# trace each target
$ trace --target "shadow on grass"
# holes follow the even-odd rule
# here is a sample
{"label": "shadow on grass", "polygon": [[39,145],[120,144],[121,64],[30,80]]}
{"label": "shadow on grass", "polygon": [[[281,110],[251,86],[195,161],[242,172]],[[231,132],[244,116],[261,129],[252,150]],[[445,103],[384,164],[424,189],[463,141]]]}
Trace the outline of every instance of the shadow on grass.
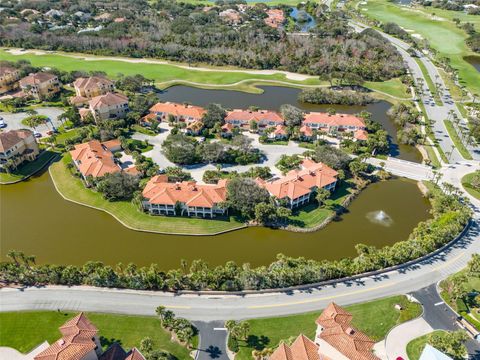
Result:
{"label": "shadow on grass", "polygon": [[259,336],[255,335],[249,335],[245,343],[247,347],[252,348],[256,350],[262,350],[267,347],[270,343],[270,339],[267,337],[263,335]]}

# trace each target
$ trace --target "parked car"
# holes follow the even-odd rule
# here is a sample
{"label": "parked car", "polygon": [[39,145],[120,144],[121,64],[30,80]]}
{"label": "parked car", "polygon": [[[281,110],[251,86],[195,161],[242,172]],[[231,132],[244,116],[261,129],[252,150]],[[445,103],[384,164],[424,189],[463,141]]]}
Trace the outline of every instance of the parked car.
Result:
{"label": "parked car", "polygon": [[3,118],[0,117],[0,128],[5,128],[7,125],[3,119]]}
{"label": "parked car", "polygon": [[34,132],[34,136],[37,138],[43,137],[42,136],[42,134],[38,132]]}

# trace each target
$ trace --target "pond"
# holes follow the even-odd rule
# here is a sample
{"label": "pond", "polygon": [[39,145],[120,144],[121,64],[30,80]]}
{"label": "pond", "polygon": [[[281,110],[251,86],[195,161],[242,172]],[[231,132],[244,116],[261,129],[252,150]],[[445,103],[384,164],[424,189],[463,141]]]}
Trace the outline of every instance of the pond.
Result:
{"label": "pond", "polygon": [[214,90],[202,89],[186,86],[173,86],[158,94],[161,101],[186,102],[196,105],[205,106],[211,103],[217,103],[222,105],[227,108],[247,108],[251,106],[256,106],[265,109],[274,109],[278,110],[282,104],[291,104],[308,111],[326,111],[331,108],[335,109],[339,113],[347,113],[354,114],[365,110],[372,113],[372,119],[380,123],[388,133],[390,137],[390,155],[396,157],[406,160],[417,162],[421,162],[421,156],[417,149],[411,146],[398,144],[396,139],[397,127],[386,114],[391,105],[389,102],[381,101],[363,106],[329,105],[316,105],[301,103],[297,99],[301,89],[273,86],[260,87],[265,91],[261,94],[252,94],[238,91],[226,90]]}
{"label": "pond", "polygon": [[472,65],[473,65],[478,72],[480,72],[480,56],[470,56],[463,58]]}
{"label": "pond", "polygon": [[291,10],[290,15],[295,20],[300,32],[307,32],[316,25],[316,22],[312,16],[305,11],[292,6]]}
{"label": "pond", "polygon": [[109,264],[134,262],[139,265],[158,263],[161,269],[179,268],[181,258],[188,261],[201,258],[215,265],[231,260],[241,263],[249,262],[254,266],[267,264],[275,259],[276,254],[281,253],[291,256],[303,256],[314,259],[335,259],[355,255],[354,245],[361,243],[380,247],[406,239],[418,222],[429,218],[429,204],[412,181],[398,179],[372,184],[353,201],[346,214],[320,231],[309,233],[296,233],[259,227],[244,229],[216,236],[183,236],[163,235],[132,231],[123,226],[108,214],[66,201],[57,193],[48,173],[44,172],[39,176],[18,184],[0,187],[0,234],[1,242],[0,255],[3,260],[7,252],[12,249],[35,255],[38,263],[81,264],[89,260],[99,260]]}

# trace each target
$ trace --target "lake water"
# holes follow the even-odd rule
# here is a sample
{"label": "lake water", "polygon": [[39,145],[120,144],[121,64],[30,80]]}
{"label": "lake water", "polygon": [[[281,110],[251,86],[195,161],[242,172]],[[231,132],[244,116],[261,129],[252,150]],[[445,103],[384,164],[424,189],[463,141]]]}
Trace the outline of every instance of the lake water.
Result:
{"label": "lake water", "polygon": [[[406,239],[418,222],[429,217],[429,203],[421,194],[414,182],[398,179],[372,184],[353,201],[346,214],[320,231],[309,233],[296,233],[259,227],[245,229],[216,236],[185,236],[163,235],[139,232],[127,229],[108,214],[66,201],[57,193],[48,172],[16,185],[0,186],[0,236],[1,240],[0,255],[3,260],[8,250],[15,249],[37,256],[37,263],[82,264],[89,260],[99,260],[109,264],[134,262],[139,265],[158,263],[162,269],[178,268],[181,259],[191,260],[201,258],[212,264],[222,264],[231,259],[239,263],[249,262],[254,266],[269,264],[279,252],[295,257],[302,256],[314,259],[336,259],[355,255],[354,245],[361,243],[380,247]],[[377,215],[381,210],[390,218],[388,226],[378,222]]]}
{"label": "lake water", "polygon": [[469,57],[465,57],[464,59],[476,68],[477,71],[480,72],[480,56],[467,56]]}
{"label": "lake water", "polygon": [[266,109],[278,110],[282,104],[291,104],[307,111],[326,111],[330,108],[334,109],[339,113],[347,113],[354,114],[365,110],[372,113],[372,119],[380,123],[388,133],[390,137],[390,155],[396,157],[406,160],[417,162],[421,162],[421,156],[417,149],[408,145],[399,145],[396,139],[397,127],[386,114],[391,105],[389,102],[381,101],[363,106],[325,105],[316,105],[301,103],[297,99],[301,89],[273,86],[260,87],[265,91],[261,94],[254,94],[237,91],[227,90],[216,90],[202,89],[186,86],[173,86],[158,94],[161,101],[186,102],[196,105],[205,106],[211,103],[217,103],[222,105],[227,108],[247,108],[251,106],[255,106]]}

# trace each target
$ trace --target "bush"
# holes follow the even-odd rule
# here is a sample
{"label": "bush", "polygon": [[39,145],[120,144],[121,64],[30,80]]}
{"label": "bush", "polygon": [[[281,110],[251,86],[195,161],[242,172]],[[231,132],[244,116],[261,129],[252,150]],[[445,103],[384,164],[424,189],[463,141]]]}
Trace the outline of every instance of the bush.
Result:
{"label": "bush", "polygon": [[239,350],[239,345],[238,340],[231,336],[228,336],[228,346],[229,350],[233,352],[233,353],[237,353]]}

